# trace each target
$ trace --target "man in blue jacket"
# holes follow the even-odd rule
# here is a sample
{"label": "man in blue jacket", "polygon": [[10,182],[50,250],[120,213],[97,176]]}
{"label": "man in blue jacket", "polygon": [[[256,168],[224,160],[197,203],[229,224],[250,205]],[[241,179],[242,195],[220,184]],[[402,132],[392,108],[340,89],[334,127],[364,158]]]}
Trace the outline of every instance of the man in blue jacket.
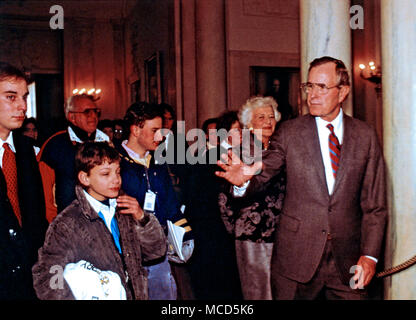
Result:
{"label": "man in blue jacket", "polygon": [[[184,227],[186,231],[184,241],[190,238],[190,229],[185,218],[181,212],[166,164],[156,164],[152,153],[158,146],[161,139],[157,136],[162,128],[163,114],[158,106],[144,102],[134,103],[129,107],[124,118],[129,135],[128,140],[123,141],[119,149],[122,160],[120,165],[122,180],[122,189],[128,194],[136,198],[142,208],[146,211],[154,213],[167,234],[167,219],[179,226]],[[177,296],[177,287],[166,255],[160,260],[154,261],[147,266],[148,270],[149,300],[175,300]]]}

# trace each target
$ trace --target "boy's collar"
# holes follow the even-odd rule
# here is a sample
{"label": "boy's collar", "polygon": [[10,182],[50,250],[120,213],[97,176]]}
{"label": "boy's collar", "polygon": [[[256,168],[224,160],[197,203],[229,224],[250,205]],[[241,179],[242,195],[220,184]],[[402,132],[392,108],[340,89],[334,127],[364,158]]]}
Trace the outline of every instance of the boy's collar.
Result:
{"label": "boy's collar", "polygon": [[110,206],[110,199],[106,199],[102,201],[99,201],[100,203],[108,207]]}
{"label": "boy's collar", "polygon": [[[92,196],[85,190],[83,190],[87,200],[93,208],[97,213],[102,210],[108,210],[108,208],[115,208],[117,204],[116,200],[115,198],[109,199],[107,199],[102,202],[103,201],[100,201],[96,199]],[[104,202],[106,202],[109,204],[103,203]]]}
{"label": "boy's collar", "polygon": [[[76,185],[75,190],[76,195],[82,214],[83,214],[88,218],[92,220],[99,219],[98,213],[95,210],[91,204],[87,199],[88,195],[90,197],[97,202],[98,202],[100,208],[105,206],[103,204],[94,198],[85,191],[80,185]],[[117,203],[115,197],[114,199],[110,199],[110,206],[116,207]]]}

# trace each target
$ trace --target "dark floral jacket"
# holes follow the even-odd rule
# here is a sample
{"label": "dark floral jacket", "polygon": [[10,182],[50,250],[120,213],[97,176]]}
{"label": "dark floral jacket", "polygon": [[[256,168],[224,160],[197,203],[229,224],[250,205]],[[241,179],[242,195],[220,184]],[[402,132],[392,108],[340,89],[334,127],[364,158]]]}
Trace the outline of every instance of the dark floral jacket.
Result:
{"label": "dark floral jacket", "polygon": [[247,240],[259,243],[264,242],[268,243],[273,242],[274,233],[283,204],[286,187],[286,173],[284,169],[281,173],[272,178],[267,189],[252,196],[237,198],[226,192],[221,192],[218,198],[218,202],[222,218],[228,232],[234,235],[236,240]]}

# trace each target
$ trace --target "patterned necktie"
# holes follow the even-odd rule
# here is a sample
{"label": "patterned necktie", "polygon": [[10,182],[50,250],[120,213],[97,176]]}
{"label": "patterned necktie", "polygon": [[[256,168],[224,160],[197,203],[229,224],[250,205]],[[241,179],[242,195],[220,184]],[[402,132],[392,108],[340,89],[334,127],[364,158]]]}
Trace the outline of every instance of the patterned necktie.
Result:
{"label": "patterned necktie", "polygon": [[16,216],[20,225],[21,225],[21,216],[18,197],[17,171],[16,164],[15,155],[7,143],[4,143],[3,146],[4,149],[2,169],[4,174],[7,186],[7,195]]}
{"label": "patterned necktie", "polygon": [[334,178],[336,178],[338,167],[339,169],[339,162],[340,156],[341,146],[338,139],[335,134],[333,125],[328,123],[327,127],[330,131],[331,132],[329,136],[329,151]]}

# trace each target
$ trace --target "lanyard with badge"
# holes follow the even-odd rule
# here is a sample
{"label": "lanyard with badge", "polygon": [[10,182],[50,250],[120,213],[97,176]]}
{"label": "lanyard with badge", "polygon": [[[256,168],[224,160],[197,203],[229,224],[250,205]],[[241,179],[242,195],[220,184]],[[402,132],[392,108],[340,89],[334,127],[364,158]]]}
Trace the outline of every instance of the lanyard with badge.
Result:
{"label": "lanyard with badge", "polygon": [[148,173],[148,169],[149,168],[145,167],[145,173],[147,181],[147,190],[145,196],[143,208],[146,212],[154,213],[155,206],[156,200],[156,194],[151,190],[149,178]]}

